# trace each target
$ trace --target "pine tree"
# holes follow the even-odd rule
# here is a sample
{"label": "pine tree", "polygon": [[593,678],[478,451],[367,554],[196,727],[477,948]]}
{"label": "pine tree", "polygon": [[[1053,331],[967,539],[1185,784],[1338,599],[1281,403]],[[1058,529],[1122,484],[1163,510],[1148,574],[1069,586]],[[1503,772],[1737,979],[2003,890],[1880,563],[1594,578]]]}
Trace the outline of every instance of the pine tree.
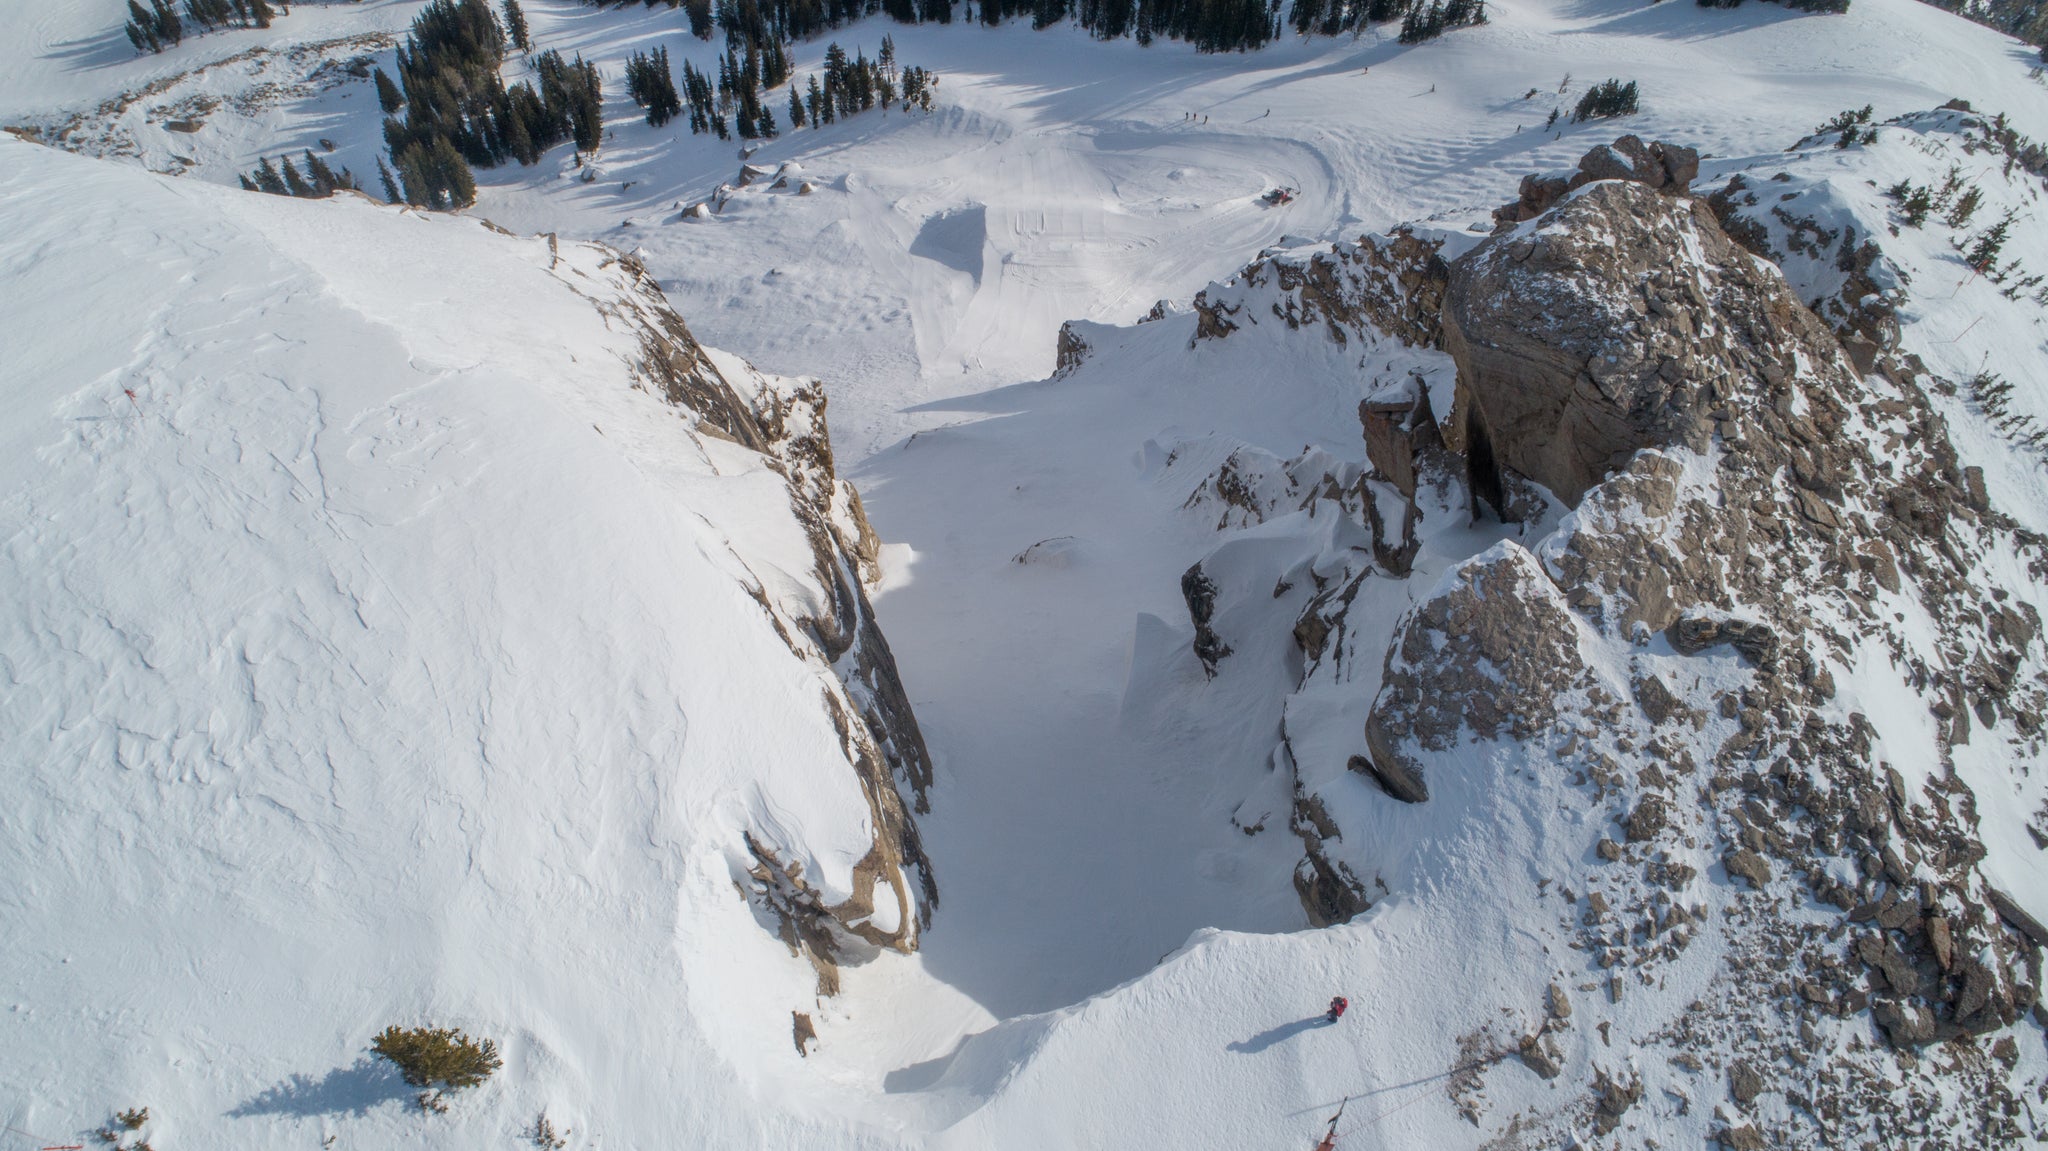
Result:
{"label": "pine tree", "polygon": [[379,68],[374,71],[374,81],[381,109],[385,115],[395,114],[405,103],[395,83],[383,69]]}
{"label": "pine tree", "polygon": [[167,0],[152,0],[154,20],[158,37],[163,43],[175,45],[181,42],[183,37],[182,24],[176,12]]}
{"label": "pine tree", "polygon": [[318,194],[297,170],[289,156],[282,158],[281,170],[286,187],[292,196],[304,198],[315,198]]}
{"label": "pine tree", "polygon": [[811,123],[814,129],[833,122],[833,109],[830,101],[821,89],[817,75],[809,76],[807,101],[811,115]]}
{"label": "pine tree", "polygon": [[266,0],[249,0],[249,8],[252,20],[256,27],[265,29],[270,28],[275,15]]}
{"label": "pine tree", "polygon": [[291,195],[290,191],[268,157],[263,157],[254,178],[260,190],[273,195]]}
{"label": "pine tree", "polygon": [[517,0],[503,0],[503,11],[504,23],[513,45],[522,53],[531,52],[531,45],[527,23]]}
{"label": "pine tree", "polygon": [[467,208],[475,203],[475,185],[471,170],[464,158],[446,138],[436,141],[433,160],[448,207],[452,209]]}
{"label": "pine tree", "polygon": [[348,185],[319,157],[307,149],[304,154],[308,176],[318,196],[328,196],[338,189]]}
{"label": "pine tree", "polygon": [[773,139],[779,134],[777,125],[771,108],[764,105],[760,108],[756,131],[758,137],[766,139]]}
{"label": "pine tree", "polygon": [[139,52],[161,52],[163,46],[156,32],[153,16],[135,0],[127,0],[130,17],[125,26],[126,35]]}
{"label": "pine tree", "polygon": [[238,174],[238,179],[243,190],[254,192],[259,190],[254,182],[253,183],[249,176]]}
{"label": "pine tree", "polygon": [[380,154],[377,158],[377,163],[381,185],[387,202],[391,204],[398,204],[404,202],[404,197],[401,193],[395,181],[393,174]]}
{"label": "pine tree", "polygon": [[788,116],[793,129],[803,127],[805,122],[805,115],[804,102],[797,86],[792,83],[789,87],[789,103]]}

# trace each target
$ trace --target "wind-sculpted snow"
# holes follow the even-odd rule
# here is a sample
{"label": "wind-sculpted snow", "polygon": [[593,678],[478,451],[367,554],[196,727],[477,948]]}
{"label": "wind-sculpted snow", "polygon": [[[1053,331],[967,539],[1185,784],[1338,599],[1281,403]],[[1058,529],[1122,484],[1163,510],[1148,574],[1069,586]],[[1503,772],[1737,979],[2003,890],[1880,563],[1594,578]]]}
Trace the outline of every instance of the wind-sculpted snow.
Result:
{"label": "wind-sculpted snow", "polygon": [[[932,885],[908,810],[930,779],[923,742],[861,586],[874,552],[853,491],[834,477],[817,383],[768,377],[696,344],[635,264],[600,246],[510,237],[469,219],[431,218],[346,197],[313,205],[187,185],[1,139],[7,417],[0,435],[0,643],[8,688],[0,698],[0,811],[9,929],[0,949],[20,1027],[0,1061],[12,1125],[64,1137],[105,1109],[148,1103],[176,1137],[211,1146],[278,1146],[353,1112],[376,1116],[370,1140],[491,1142],[547,1104],[561,1126],[609,1128],[631,1144],[804,1141],[790,1113],[748,1114],[741,1086],[706,1094],[714,1059],[753,1080],[794,1059],[786,1028],[847,961],[914,947],[931,911]],[[448,1117],[406,1116],[390,1080],[352,1068],[369,1036],[388,1023],[456,1023],[502,1043],[505,1081]],[[677,1080],[700,1085],[672,1107],[657,1103]]]}

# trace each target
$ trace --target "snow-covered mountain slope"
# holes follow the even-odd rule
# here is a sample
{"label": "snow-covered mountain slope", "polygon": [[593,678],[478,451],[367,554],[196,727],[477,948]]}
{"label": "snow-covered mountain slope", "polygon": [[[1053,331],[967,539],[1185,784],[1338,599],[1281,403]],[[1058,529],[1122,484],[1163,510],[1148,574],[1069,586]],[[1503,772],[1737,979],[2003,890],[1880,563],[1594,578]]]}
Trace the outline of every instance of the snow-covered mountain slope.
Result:
{"label": "snow-covered mountain slope", "polygon": [[[801,1102],[759,1107],[797,1060],[789,1012],[812,1009],[830,960],[913,946],[930,906],[905,801],[929,777],[919,736],[860,590],[863,527],[852,492],[833,479],[815,382],[760,376],[734,357],[698,348],[636,266],[601,247],[506,236],[470,219],[427,217],[346,197],[313,204],[247,196],[0,140],[6,418],[0,455],[0,667],[0,871],[5,871],[6,1123],[65,1143],[116,1107],[151,1106],[157,1146],[265,1147],[325,1137],[342,1115],[365,1116],[350,1144],[497,1144],[542,1109],[595,1144],[807,1142]],[[503,1080],[425,1127],[396,1104],[404,1085],[360,1061],[366,1037],[389,1023],[459,1023],[504,1045]]]}
{"label": "snow-covered mountain slope", "polygon": [[[1639,80],[1645,104],[1628,129],[1706,151],[1701,189],[1860,162],[1861,149],[1777,152],[1841,110],[1874,103],[1878,120],[1961,96],[2048,136],[2048,96],[2026,48],[1911,0],[1861,0],[1842,18],[1777,7],[1499,0],[1492,24],[1408,48],[1391,31],[1209,58],[1176,44],[1091,43],[1080,31],[861,23],[794,48],[801,76],[832,41],[873,50],[882,35],[943,77],[936,113],[868,115],[765,144],[755,162],[800,165],[814,195],[754,183],[707,220],[678,213],[735,180],[734,145],[645,126],[621,92],[624,56],[655,45],[708,66],[674,10],[528,0],[538,46],[594,58],[607,75],[607,145],[581,169],[561,146],[537,166],[483,172],[479,215],[518,230],[604,241],[638,258],[705,336],[775,370],[820,374],[883,544],[877,604],[932,748],[932,812],[917,823],[946,897],[917,953],[843,967],[841,994],[809,1007],[820,1041],[801,1063],[785,1029],[816,981],[725,888],[740,826],[785,827],[782,791],[719,813],[676,799],[658,844],[720,844],[708,872],[580,853],[548,874],[607,868],[529,926],[571,939],[533,980],[472,905],[412,917],[442,967],[508,972],[470,1000],[428,1000],[423,979],[393,1011],[364,991],[286,1014],[280,976],[244,994],[264,1042],[159,1040],[155,1078],[85,1013],[96,994],[152,1036],[216,1033],[153,1009],[165,961],[22,980],[16,1033],[35,1059],[6,1121],[57,1137],[114,1106],[157,1105],[164,1145],[268,1146],[325,1131],[346,1143],[498,1146],[545,1103],[578,1145],[1309,1146],[1343,1098],[1345,1147],[1590,1144],[1603,1100],[1624,1119],[1605,1145],[1689,1145],[1749,1126],[1796,1143],[1827,1099],[1800,1076],[1879,1069],[1854,1089],[1885,1101],[1932,1099],[1935,1128],[2041,1073],[2040,1035],[2026,1026],[1897,1057],[1867,1008],[1818,1022],[1809,1060],[1669,1063],[1692,993],[1777,1004],[1775,974],[1728,975],[1737,942],[1779,902],[1800,929],[1838,925],[1777,861],[1762,896],[1718,862],[1749,790],[1683,799],[1682,844],[1596,844],[1653,784],[1610,768],[1560,770],[1552,731],[1428,752],[1429,802],[1403,806],[1350,764],[1409,606],[1508,585],[1530,602],[1529,634],[1564,617],[1604,693],[1633,688],[1637,649],[1545,591],[1528,557],[1636,522],[1564,509],[1513,483],[1526,523],[1471,519],[1461,465],[1423,444],[1404,475],[1368,446],[1405,428],[1419,395],[1452,412],[1456,369],[1408,307],[1430,290],[1406,246],[1459,258],[1525,173],[1572,164],[1615,125],[1537,126],[1608,76]],[[301,5],[271,33],[199,38],[161,57],[78,56],[75,42],[120,15],[70,0],[1,13],[29,67],[0,71],[5,116],[114,159],[224,185],[263,156],[314,148],[367,175],[379,135],[349,37],[401,30],[415,2]],[[366,1034],[397,1014],[547,1038],[454,1115],[422,1122],[350,1069]],[[412,286],[443,311],[390,320],[410,342],[444,339],[519,276],[479,275],[459,293],[386,271],[391,245],[273,223],[391,214],[219,198],[178,183],[148,193],[266,223],[275,258]],[[731,537],[786,618],[820,617],[832,584],[779,502],[725,474],[684,502]],[[2028,896],[2025,820],[2039,768],[1982,734],[1950,753],[1967,787],[2007,789],[1978,836],[1990,852],[1957,888],[1982,910],[1987,886]],[[2032,474],[1971,404],[1928,386],[1965,466],[1983,466],[1993,508],[2033,527]],[[453,357],[583,386],[582,336],[511,321]],[[364,871],[374,889],[498,880],[502,858],[414,817],[415,872]],[[1974,319],[1905,329],[1903,348],[1960,385],[1987,351],[2027,364],[2024,340],[1931,349]],[[477,747],[557,739],[562,722],[507,705],[448,728]],[[588,742],[651,704],[576,676],[572,730]],[[1899,743],[1936,748],[1913,692],[1860,696],[1838,668],[1842,705],[1884,715]],[[1757,687],[1741,654],[1655,651],[1652,666],[1692,670],[1701,694]],[[170,318],[197,306],[143,248],[124,314]],[[1593,929],[1630,963],[1684,932],[1689,947],[1640,986],[1588,966]],[[637,466],[679,483],[696,475],[671,413],[638,444]],[[506,460],[532,425],[476,398],[471,455]],[[1940,172],[1840,169],[1864,234],[1883,223],[1882,186]],[[839,802],[801,838],[829,869],[857,859]],[[1655,902],[1641,853],[1660,850],[1696,871],[1678,901]],[[630,502],[575,557],[611,555],[656,513]],[[636,794],[602,800],[601,845],[656,818]],[[2010,931],[1978,918],[1979,959],[2013,991]],[[699,619],[668,582],[633,594],[642,620]],[[1296,279],[1378,301],[1324,324]],[[301,887],[354,899],[358,842]],[[525,549],[463,577],[483,589],[534,580]],[[1713,503],[1715,468],[1675,451],[1684,495]],[[576,451],[603,452],[623,432],[610,412],[563,423],[598,425]],[[325,1038],[277,1055],[269,1037],[310,1016]],[[1970,551],[1974,579],[2012,594],[2026,581]],[[1836,288],[1783,248],[1799,300]],[[508,253],[539,245],[397,216]],[[1647,748],[1633,711],[1596,734]],[[1311,1026],[1336,992],[1354,1002],[1341,1028]],[[607,472],[578,488],[595,510],[617,501]],[[313,46],[191,71],[259,44]],[[623,936],[597,933],[605,905],[633,908]],[[1891,257],[1942,269],[1941,240]],[[1051,380],[1065,320],[1079,362]],[[660,627],[624,631],[628,666]],[[640,403],[616,369],[596,392]],[[1697,742],[1742,725],[1715,708]],[[2025,181],[1986,194],[2029,210]],[[1823,872],[1851,892],[1866,862]],[[1899,604],[1923,633],[1951,620]],[[462,667],[518,668],[493,648]],[[1301,190],[1286,206],[1258,202],[1273,185]],[[49,909],[23,921],[82,933]],[[1359,240],[1420,218],[1413,236]],[[1237,332],[1197,339],[1235,311]]]}

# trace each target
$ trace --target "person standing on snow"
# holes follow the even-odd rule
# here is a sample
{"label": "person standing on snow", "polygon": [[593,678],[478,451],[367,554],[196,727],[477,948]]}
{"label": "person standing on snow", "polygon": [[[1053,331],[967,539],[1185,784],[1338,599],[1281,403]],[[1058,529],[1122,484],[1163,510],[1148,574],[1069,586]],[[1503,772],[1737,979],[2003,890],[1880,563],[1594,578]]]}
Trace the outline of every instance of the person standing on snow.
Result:
{"label": "person standing on snow", "polygon": [[1329,1006],[1326,1018],[1332,1024],[1336,1023],[1348,1008],[1348,1001],[1345,997],[1339,996],[1333,998]]}

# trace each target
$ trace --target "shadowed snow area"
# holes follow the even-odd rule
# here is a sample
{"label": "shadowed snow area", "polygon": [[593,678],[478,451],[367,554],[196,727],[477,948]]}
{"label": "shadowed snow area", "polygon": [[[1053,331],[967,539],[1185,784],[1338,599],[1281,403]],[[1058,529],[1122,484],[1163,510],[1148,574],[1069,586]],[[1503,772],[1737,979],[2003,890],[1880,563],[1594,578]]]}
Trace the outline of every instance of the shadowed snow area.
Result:
{"label": "shadowed snow area", "polygon": [[[1580,869],[1606,815],[1489,745],[1412,809],[1357,781],[1388,893],[1354,922],[1311,931],[1295,889],[1294,796],[1273,764],[1286,702],[1269,689],[1301,670],[1285,635],[1245,638],[1212,676],[1196,657],[1181,575],[1226,540],[1193,495],[1236,452],[1363,461],[1358,405],[1391,377],[1447,360],[1266,328],[1198,343],[1189,298],[1274,245],[1345,239],[1418,220],[1457,248],[1529,171],[1563,167],[1623,130],[1761,163],[1839,111],[1872,102],[1880,118],[1964,96],[2048,138],[2048,90],[2016,43],[1912,0],[1858,0],[1846,16],[1604,0],[1495,0],[1490,24],[1409,48],[1396,27],[1215,57],[1055,28],[858,24],[794,46],[797,76],[818,71],[828,40],[940,73],[933,113],[872,112],[763,143],[748,162],[798,171],[814,192],[749,183],[706,219],[682,214],[738,176],[737,145],[645,124],[623,92],[626,55],[656,46],[715,70],[678,9],[525,0],[536,44],[596,61],[606,75],[607,144],[583,169],[559,146],[534,166],[479,171],[478,216],[516,235],[349,200],[307,205],[216,188],[278,153],[334,144],[329,162],[373,183],[381,129],[368,83],[291,80],[281,56],[234,58],[281,39],[385,66],[418,3],[296,4],[271,35],[227,31],[139,61],[120,38],[117,5],[65,0],[0,13],[0,122],[74,126],[110,169],[0,138],[0,378],[20,419],[0,426],[0,747],[18,805],[0,814],[7,861],[34,877],[3,894],[0,1121],[69,1144],[109,1107],[148,1103],[172,1125],[159,1147],[502,1147],[544,1107],[581,1147],[1017,1148],[1309,1146],[1342,1098],[1361,1147],[1465,1147],[1478,1138],[1440,1085],[1476,1056],[1459,1041],[1519,1011],[1561,960],[1499,887]],[[784,657],[741,572],[804,569],[805,541],[769,513],[781,483],[629,387],[632,347],[552,265],[543,232],[632,252],[701,339],[769,371],[824,379],[840,473],[858,486],[883,547],[874,604],[937,767],[920,828],[941,899],[917,952],[849,963],[829,999],[736,892],[729,863],[743,825],[812,841],[817,872],[844,873],[870,835],[853,777],[804,773],[839,748],[816,707],[819,667]],[[501,1037],[507,1069],[442,1117],[411,1114],[406,1089],[358,1057],[378,1026],[418,1017]],[[1370,651],[1446,570],[1520,532],[1441,513],[1409,579],[1369,583]],[[1624,124],[1542,125],[1608,76],[1640,81],[1644,110]],[[1295,511],[1228,537],[1249,572],[1333,529]],[[1517,1068],[1491,1087],[1495,1114],[1561,1105],[1554,1088]],[[1062,322],[1092,344],[1081,370],[1051,379]],[[1995,351],[1966,329],[1943,353],[1963,365]],[[806,1056],[791,1043],[792,1010],[813,1017],[819,1042]],[[2039,495],[2038,475],[1994,471],[2001,492]],[[1337,1026],[1314,1014],[1338,992],[1353,1004]],[[1378,664],[1358,672],[1359,711],[1378,688]],[[213,99],[197,132],[164,127]]]}

